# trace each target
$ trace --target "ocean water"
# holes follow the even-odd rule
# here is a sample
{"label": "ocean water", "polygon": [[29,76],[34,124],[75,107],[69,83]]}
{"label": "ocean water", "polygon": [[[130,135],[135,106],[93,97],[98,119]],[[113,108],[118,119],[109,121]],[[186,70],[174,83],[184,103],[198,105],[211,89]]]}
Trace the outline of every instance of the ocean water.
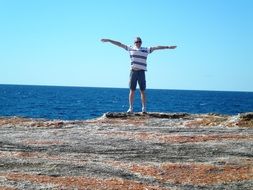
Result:
{"label": "ocean water", "polygon": [[[128,108],[128,89],[110,88],[69,87],[43,86],[9,85],[0,85],[0,116],[17,116],[33,118],[62,119],[72,120],[81,119],[89,119],[102,116],[106,112],[125,112]],[[147,111],[152,112],[176,112],[199,113],[215,113],[232,115],[244,112],[253,112],[253,92],[233,92],[211,91],[172,90],[159,90],[147,89]],[[139,91],[136,91],[135,102],[135,111],[137,112],[141,111],[141,104]]]}

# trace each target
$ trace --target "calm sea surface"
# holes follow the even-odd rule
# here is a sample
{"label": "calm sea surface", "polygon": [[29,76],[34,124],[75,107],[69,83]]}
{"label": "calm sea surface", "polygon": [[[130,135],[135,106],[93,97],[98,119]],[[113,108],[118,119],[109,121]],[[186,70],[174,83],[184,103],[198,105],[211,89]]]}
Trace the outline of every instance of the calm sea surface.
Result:
{"label": "calm sea surface", "polygon": [[[125,112],[128,108],[128,89],[108,88],[67,87],[43,86],[6,85],[0,85],[0,116],[18,116],[34,118],[61,119],[75,120],[76,119],[87,119],[99,117],[106,112]],[[151,112],[176,112],[199,113],[212,113],[229,114],[229,115],[253,111],[253,92],[232,92],[210,91],[171,90],[151,90],[147,90],[147,109]],[[141,111],[140,95],[138,90],[136,91],[135,106],[135,111],[137,112]]]}

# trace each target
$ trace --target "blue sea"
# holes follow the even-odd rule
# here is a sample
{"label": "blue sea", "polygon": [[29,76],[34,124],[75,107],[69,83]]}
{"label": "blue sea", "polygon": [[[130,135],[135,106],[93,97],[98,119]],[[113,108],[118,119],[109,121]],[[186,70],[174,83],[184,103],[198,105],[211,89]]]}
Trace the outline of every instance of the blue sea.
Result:
{"label": "blue sea", "polygon": [[[112,88],[73,87],[41,86],[17,85],[0,85],[0,116],[17,116],[33,118],[59,119],[70,120],[90,119],[102,116],[106,112],[125,112],[128,108],[128,89]],[[147,110],[150,112],[176,112],[199,113],[213,113],[233,115],[244,112],[253,112],[253,92],[202,91],[182,90],[167,90],[147,89]],[[140,93],[136,90],[135,103],[135,111],[140,113],[141,109]]]}

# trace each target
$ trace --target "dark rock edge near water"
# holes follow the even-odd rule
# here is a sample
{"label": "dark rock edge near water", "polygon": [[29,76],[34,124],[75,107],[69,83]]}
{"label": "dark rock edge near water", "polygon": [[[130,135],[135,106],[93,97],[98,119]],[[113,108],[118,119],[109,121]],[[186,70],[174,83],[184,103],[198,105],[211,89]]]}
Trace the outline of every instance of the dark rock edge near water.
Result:
{"label": "dark rock edge near water", "polygon": [[138,117],[142,117],[159,118],[176,119],[183,118],[188,116],[191,114],[185,113],[161,113],[157,112],[143,113],[132,113],[118,112],[108,112],[104,114],[104,117],[109,118],[123,118]]}

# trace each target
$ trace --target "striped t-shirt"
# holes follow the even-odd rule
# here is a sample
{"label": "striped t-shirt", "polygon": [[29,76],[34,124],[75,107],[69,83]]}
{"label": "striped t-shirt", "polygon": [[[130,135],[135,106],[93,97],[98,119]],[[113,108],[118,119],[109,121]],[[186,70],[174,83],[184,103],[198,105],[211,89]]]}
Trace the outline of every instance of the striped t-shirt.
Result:
{"label": "striped t-shirt", "polygon": [[136,70],[147,70],[147,62],[146,62],[148,54],[152,53],[150,48],[142,47],[139,48],[135,47],[127,46],[126,50],[129,51],[130,56],[131,60],[131,69]]}

